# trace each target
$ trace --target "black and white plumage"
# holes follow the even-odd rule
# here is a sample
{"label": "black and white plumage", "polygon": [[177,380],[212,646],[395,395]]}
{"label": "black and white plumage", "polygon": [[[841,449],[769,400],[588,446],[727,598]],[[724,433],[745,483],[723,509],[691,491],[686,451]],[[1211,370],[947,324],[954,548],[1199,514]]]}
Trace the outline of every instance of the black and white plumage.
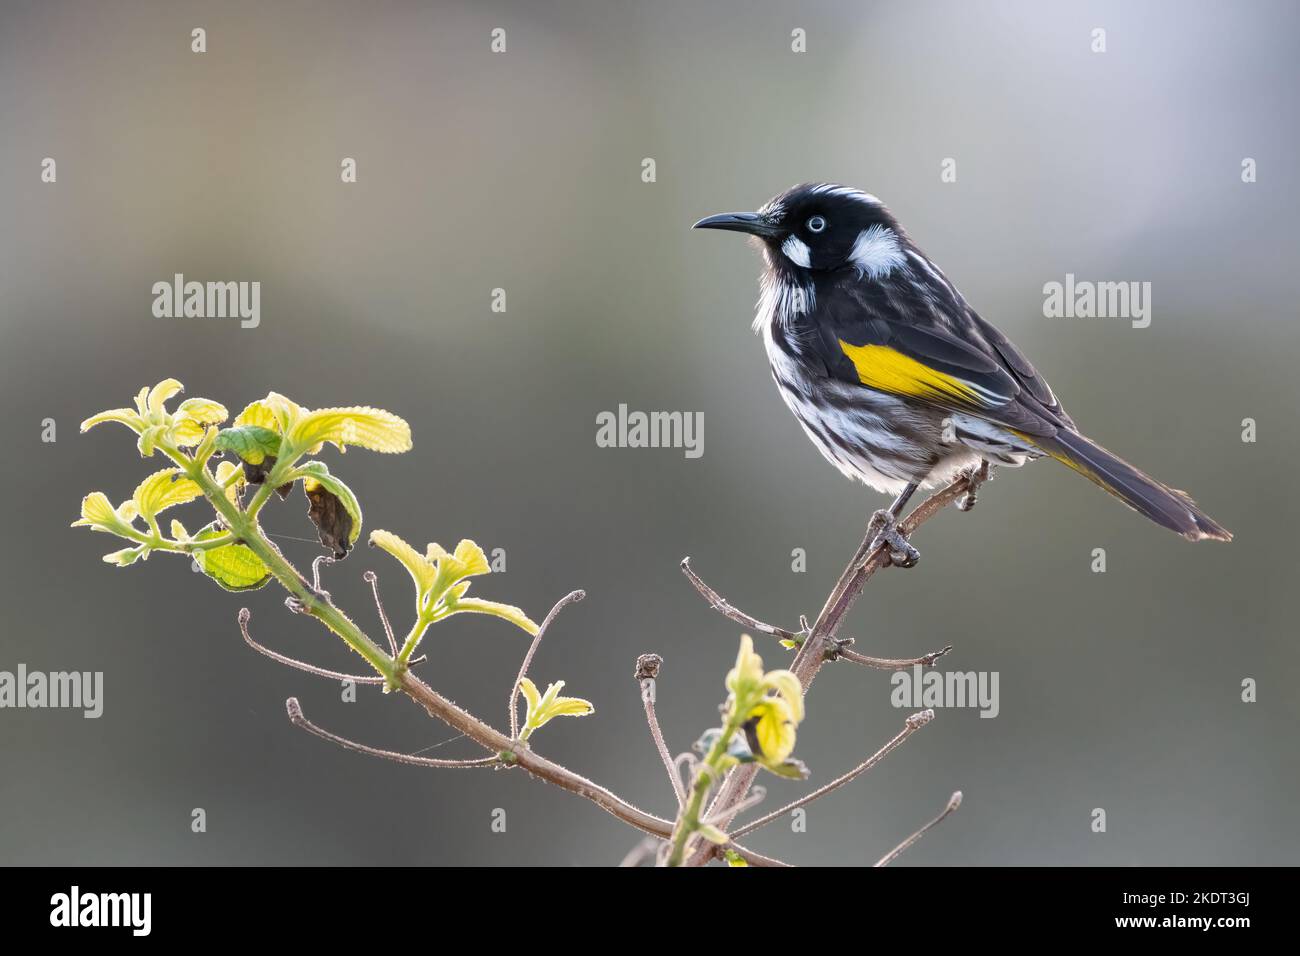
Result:
{"label": "black and white plumage", "polygon": [[1009,340],[971,308],[957,289],[911,240],[882,202],[864,191],[832,184],[803,184],[784,192],[755,212],[706,217],[695,226],[744,232],[758,239],[765,261],[755,328],[764,341],[773,377],[786,403],[822,454],[846,475],[893,494],[946,481],[961,470],[983,462],[1013,466],[1048,455],[1067,464],[1154,521],[1191,539],[1232,537],[1183,494],[1156,481],[1082,436],[1044,379]]}

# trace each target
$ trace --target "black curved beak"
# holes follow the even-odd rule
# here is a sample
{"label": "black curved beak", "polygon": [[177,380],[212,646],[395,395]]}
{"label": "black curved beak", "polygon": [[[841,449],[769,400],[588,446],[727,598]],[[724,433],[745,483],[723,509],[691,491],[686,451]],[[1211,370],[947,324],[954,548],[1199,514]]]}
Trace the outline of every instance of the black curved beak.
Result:
{"label": "black curved beak", "polygon": [[715,215],[700,220],[691,228],[700,229],[715,229],[740,232],[766,238],[775,236],[775,231],[762,216],[751,212],[740,212]]}

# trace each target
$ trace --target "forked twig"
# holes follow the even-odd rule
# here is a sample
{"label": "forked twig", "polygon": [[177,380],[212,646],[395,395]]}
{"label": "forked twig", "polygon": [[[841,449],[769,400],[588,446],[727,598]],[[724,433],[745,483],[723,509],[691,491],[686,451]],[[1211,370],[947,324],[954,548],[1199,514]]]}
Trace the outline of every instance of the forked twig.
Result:
{"label": "forked twig", "polygon": [[[800,631],[793,631],[763,622],[734,606],[703,580],[690,564],[689,556],[681,562],[681,569],[695,589],[702,595],[712,608],[745,627],[801,646],[813,631],[805,619],[800,619],[803,626]],[[953,649],[953,645],[913,658],[898,659],[869,656],[849,649],[854,642],[850,637],[835,640],[833,646],[825,652],[825,660],[841,659],[864,666],[884,670],[904,670],[917,665],[930,666]]]}
{"label": "forked twig", "polygon": [[339,736],[316,725],[305,717],[297,698],[291,697],[286,700],[286,709],[290,722],[314,735],[347,749],[409,765],[433,768],[477,768],[501,765],[502,761],[498,754],[484,758],[465,760],[453,760],[421,757],[373,747]]}
{"label": "forked twig", "polygon": [[384,683],[384,677],[378,676],[348,674],[319,667],[274,651],[255,641],[251,636],[248,625],[252,615],[248,608],[242,608],[238,613],[238,621],[243,637],[248,645],[268,658],[296,669],[318,676],[339,681],[350,681],[360,684],[378,685]]}
{"label": "forked twig", "polygon": [[[907,718],[904,728],[871,756],[851,770],[814,791],[788,804],[736,829],[729,834],[733,838],[740,837],[787,815],[796,808],[807,805],[852,781],[876,765],[914,733],[934,718],[934,710],[924,710]],[[746,802],[742,801],[726,811],[727,816],[732,817],[743,811]]]}

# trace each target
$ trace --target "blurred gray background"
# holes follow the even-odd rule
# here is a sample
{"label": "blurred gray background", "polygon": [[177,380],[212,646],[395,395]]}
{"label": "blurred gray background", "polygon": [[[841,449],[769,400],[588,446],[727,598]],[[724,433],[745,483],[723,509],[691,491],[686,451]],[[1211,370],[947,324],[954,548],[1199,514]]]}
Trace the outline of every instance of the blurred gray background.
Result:
{"label": "blurred gray background", "polygon": [[[963,809],[903,858],[907,864],[1283,864],[1297,861],[1296,475],[1297,38],[1300,14],[1290,3],[593,3],[13,3],[0,12],[0,374],[6,503],[0,668],[103,670],[106,711],[98,721],[71,711],[0,710],[0,859],[7,863],[614,864],[637,835],[593,806],[515,773],[422,771],[344,752],[289,727],[282,704],[292,694],[324,726],[369,743],[415,751],[453,736],[409,703],[368,689],[346,704],[333,684],[276,666],[244,647],[234,616],[246,604],[262,641],[330,667],[357,669],[361,662],[314,622],[286,613],[278,588],[231,596],[166,555],[122,571],[99,561],[115,541],[68,526],[89,489],[122,501],[150,470],[121,427],[77,435],[78,421],[169,375],[236,410],[274,388],[309,406],[374,403],[410,420],[416,448],[404,456],[327,456],[362,499],[367,525],[450,546],[462,535],[507,551],[507,571],[474,587],[540,616],[573,587],[590,596],[559,619],[532,671],[596,703],[596,717],[550,724],[535,747],[661,815],[673,801],[645,728],[631,668],[642,651],[665,655],[659,710],[675,751],[713,724],[740,631],[699,600],[677,569],[683,556],[739,607],[786,627],[817,611],[881,497],[844,479],[815,452],[777,396],[751,322],[759,259],[740,239],[688,231],[701,215],[753,207],[798,180],[839,180],[879,194],[973,303],[1035,360],[1086,433],[1195,497],[1238,536],[1230,546],[1184,543],[1050,462],[999,475],[972,514],[945,513],[919,534],[920,567],[878,575],[844,627],[864,652],[907,656],[953,642],[945,669],[1000,671],[1001,715],[949,710],[866,777],[812,807],[806,834],[775,824],[751,845],[801,864],[868,865],[963,789]],[[797,749],[819,784],[849,768],[902,727],[886,674],[839,664],[816,680]],[[430,633],[422,675],[498,727],[526,638],[494,619],[458,616]],[[262,323],[153,318],[151,285],[180,271],[193,280],[260,280]],[[1153,323],[1042,317],[1043,285],[1065,277],[1152,282]],[[619,407],[704,413],[704,451],[597,448],[595,415]],[[387,556],[363,548],[324,580],[340,605],[379,634],[361,572],[374,567],[398,628],[409,624],[409,581]],[[269,510],[273,532],[311,539],[301,494]],[[304,567],[320,549],[290,536],[280,543]],[[802,787],[768,779],[770,808]],[[358,159],[359,183],[339,183],[343,156]],[[57,158],[58,184],[39,181],[44,156]],[[194,26],[208,30],[208,53],[189,52]],[[488,52],[492,28],[507,30],[507,53]],[[428,754],[477,756],[462,739]],[[1245,677],[1259,681],[1259,703],[1239,701]],[[1089,832],[1094,807],[1108,811],[1108,833]],[[1241,182],[1242,157],[1258,161],[1258,183]],[[1107,53],[1090,52],[1092,28],[1107,29]],[[1092,549],[1106,548],[1108,573],[1090,572]],[[39,441],[44,417],[57,419],[57,443]],[[791,572],[791,549],[807,549],[807,573]],[[207,810],[208,833],[190,832],[194,807]],[[508,290],[507,313],[489,311],[495,287]],[[657,160],[657,183],[640,181],[642,158]],[[807,30],[807,53],[790,52],[793,28]],[[945,157],[957,160],[957,183],[939,181]],[[1245,417],[1258,420],[1258,442],[1240,440]],[[507,832],[491,832],[493,809],[506,809]],[[786,652],[759,642],[769,667]]]}

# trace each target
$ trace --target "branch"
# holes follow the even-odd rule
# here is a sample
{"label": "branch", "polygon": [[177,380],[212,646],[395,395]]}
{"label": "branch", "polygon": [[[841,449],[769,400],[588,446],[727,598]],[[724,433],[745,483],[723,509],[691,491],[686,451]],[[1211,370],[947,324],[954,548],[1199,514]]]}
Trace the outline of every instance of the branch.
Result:
{"label": "branch", "polygon": [[494,766],[501,764],[500,755],[471,760],[450,760],[421,757],[367,746],[332,733],[314,724],[305,717],[297,698],[291,697],[286,700],[286,710],[291,723],[321,738],[339,745],[344,748],[410,765],[435,768],[472,768]]}
{"label": "branch", "polygon": [[960,807],[962,800],[962,791],[956,791],[952,795],[945,809],[937,816],[901,843],[897,847],[876,863],[874,867],[884,867],[892,862],[921,838],[925,833],[938,824]]}
{"label": "branch", "polygon": [[667,771],[676,798],[679,811],[685,806],[686,796],[685,788],[668,749],[657,716],[655,704],[656,682],[663,658],[655,653],[638,656],[634,677],[638,680],[648,726],[657,751]]}
{"label": "branch", "polygon": [[[872,575],[887,563],[888,548],[878,537],[879,528],[874,517],[869,523],[862,541],[827,600],[821,613],[797,652],[791,668],[800,681],[805,694],[826,660],[827,651],[832,648],[839,626]],[[915,508],[898,526],[900,534],[908,538],[923,524],[966,493],[973,486],[972,476],[962,473]],[[757,773],[757,764],[748,764],[733,769],[724,781],[709,808],[708,816],[724,821],[723,828],[734,816],[733,808],[744,799]],[[715,855],[711,847],[697,852],[687,861],[688,865],[700,865]]]}
{"label": "branch", "polygon": [[512,739],[518,737],[517,699],[522,681],[526,676],[532,660],[549,626],[561,610],[569,604],[579,602],[585,598],[585,591],[575,590],[558,601],[544,619],[522,662],[511,692],[508,705]]}
{"label": "branch", "polygon": [[[852,781],[876,765],[914,733],[934,718],[934,710],[925,710],[908,717],[902,730],[870,757],[853,769],[816,790],[778,809],[731,832],[732,839],[740,837],[787,815],[796,808],[807,805]],[[726,810],[729,815],[733,816],[744,810],[745,800]]]}

